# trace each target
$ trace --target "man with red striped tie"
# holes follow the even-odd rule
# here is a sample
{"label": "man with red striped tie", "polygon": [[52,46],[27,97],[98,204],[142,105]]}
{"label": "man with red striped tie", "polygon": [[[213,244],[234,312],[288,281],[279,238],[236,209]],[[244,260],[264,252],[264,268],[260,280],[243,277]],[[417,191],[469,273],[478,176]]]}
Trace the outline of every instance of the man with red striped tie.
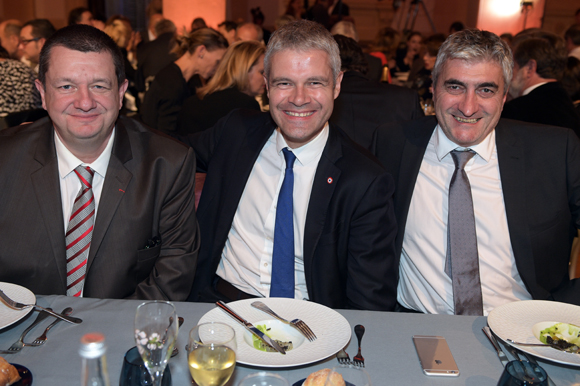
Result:
{"label": "man with red striped tie", "polygon": [[36,83],[49,117],[30,124],[2,131],[0,138],[0,280],[22,285],[36,293],[105,298],[128,298],[184,300],[190,291],[195,271],[199,241],[194,205],[195,157],[192,150],[173,140],[157,135],[133,120],[118,115],[128,83],[123,68],[123,58],[115,43],[105,34],[91,26],[75,25],[60,30],[45,43],[40,58],[39,78]]}

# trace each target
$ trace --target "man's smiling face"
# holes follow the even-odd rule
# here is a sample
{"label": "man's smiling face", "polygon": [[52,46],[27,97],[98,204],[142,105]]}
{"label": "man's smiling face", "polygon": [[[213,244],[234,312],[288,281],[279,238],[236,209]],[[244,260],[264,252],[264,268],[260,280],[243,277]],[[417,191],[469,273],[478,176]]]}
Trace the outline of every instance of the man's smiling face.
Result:
{"label": "man's smiling face", "polygon": [[434,90],[434,100],[437,119],[443,131],[449,139],[458,145],[465,147],[472,146],[482,142],[497,125],[506,99],[505,86],[502,69],[498,63],[490,61],[479,61],[471,62],[460,59],[450,59],[444,66],[438,78]]}
{"label": "man's smiling face", "polygon": [[334,80],[328,54],[320,50],[299,51],[293,50],[285,50],[275,53],[271,60],[271,67],[268,80],[266,79],[270,104],[270,112],[274,120],[280,128],[282,134],[288,145],[293,149],[304,145],[313,139],[321,132],[332,113],[335,98],[339,95],[342,73]]}

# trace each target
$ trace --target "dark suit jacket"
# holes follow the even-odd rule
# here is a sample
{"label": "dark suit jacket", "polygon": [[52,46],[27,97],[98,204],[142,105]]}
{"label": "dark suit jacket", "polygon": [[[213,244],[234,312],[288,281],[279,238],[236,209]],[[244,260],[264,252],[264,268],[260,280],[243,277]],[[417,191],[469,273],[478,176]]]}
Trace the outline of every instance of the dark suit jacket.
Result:
{"label": "dark suit jacket", "polygon": [[[145,80],[150,76],[155,77],[157,73],[177,59],[176,54],[170,54],[173,42],[174,34],[172,33],[166,33],[161,35],[152,41],[140,44],[137,49],[137,59],[138,65],[136,77],[137,79],[137,87],[139,91],[145,91]],[[145,36],[149,36],[146,32]]]}
{"label": "dark suit jacket", "polygon": [[177,133],[181,135],[199,132],[213,127],[217,122],[231,111],[237,108],[253,109],[260,112],[260,106],[256,99],[240,91],[235,86],[206,95],[201,101],[195,94],[185,100],[178,117],[177,124]]}
{"label": "dark suit jacket", "polygon": [[573,130],[580,138],[580,117],[575,110],[572,101],[566,92],[558,82],[550,82],[538,87],[525,96],[521,96],[505,103],[502,113],[502,118],[506,118],[529,122],[569,128]]}
{"label": "dark suit jacket", "polygon": [[[102,298],[127,298],[185,300],[191,288],[199,245],[199,237],[194,209],[194,186],[195,160],[193,152],[175,141],[155,134],[128,118],[120,118],[117,122],[114,143],[98,208],[89,255],[83,296]],[[57,160],[52,124],[47,117],[32,124],[3,131],[0,137],[0,235],[0,280],[22,285],[39,294],[66,294],[66,259],[65,236]],[[147,249],[148,241],[157,236],[161,238],[161,244]]]}
{"label": "dark suit jacket", "polygon": [[[550,299],[580,305],[580,280],[569,280],[568,270],[572,240],[580,226],[580,142],[571,130],[501,119],[495,130],[500,173],[511,243],[517,268],[526,287],[534,299]],[[397,187],[394,198],[396,215],[400,231],[397,237],[396,250],[400,256],[408,212],[416,180],[427,145],[437,123],[436,117],[426,117],[419,120],[402,124],[385,125],[378,128],[373,146],[374,152],[389,172],[394,176]]]}
{"label": "dark suit jacket", "polygon": [[416,119],[424,116],[417,92],[403,87],[370,81],[361,72],[349,71],[343,75],[340,94],[336,100],[330,122],[339,126],[356,142],[366,148],[370,147],[374,131],[379,125],[392,122],[398,122]]}
{"label": "dark suit jacket", "polygon": [[[396,227],[391,198],[394,187],[391,176],[386,173],[372,156],[351,141],[335,126],[331,125],[328,140],[318,165],[310,197],[303,239],[306,283],[310,300],[334,308],[353,308],[375,310],[392,310],[396,301],[398,258],[394,253],[394,242]],[[198,300],[204,289],[211,285],[240,199],[253,166],[261,150],[277,126],[268,114],[245,110],[235,110],[211,129],[202,132],[193,145],[198,159],[198,172],[208,172],[198,209],[198,216],[202,237],[198,267],[190,300]]]}

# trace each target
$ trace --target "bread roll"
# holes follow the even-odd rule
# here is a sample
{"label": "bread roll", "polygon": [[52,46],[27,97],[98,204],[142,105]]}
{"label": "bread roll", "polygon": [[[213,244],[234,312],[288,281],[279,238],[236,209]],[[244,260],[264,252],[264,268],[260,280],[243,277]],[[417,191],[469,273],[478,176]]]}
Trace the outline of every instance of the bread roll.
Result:
{"label": "bread roll", "polygon": [[[345,386],[344,380],[341,374],[334,372],[331,375],[332,369],[323,369],[309,375],[303,384],[303,386],[338,386]],[[327,378],[330,382],[327,385]]]}
{"label": "bread roll", "polygon": [[0,357],[0,386],[7,386],[11,385],[21,379],[16,368],[8,363],[4,358]]}

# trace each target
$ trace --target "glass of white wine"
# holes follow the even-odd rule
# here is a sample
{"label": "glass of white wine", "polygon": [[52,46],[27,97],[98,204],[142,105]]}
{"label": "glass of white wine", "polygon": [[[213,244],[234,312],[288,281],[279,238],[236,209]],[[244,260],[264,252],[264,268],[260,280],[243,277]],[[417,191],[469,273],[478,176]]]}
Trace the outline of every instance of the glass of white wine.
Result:
{"label": "glass of white wine", "polygon": [[188,360],[190,372],[195,382],[200,386],[222,386],[226,384],[233,373],[235,367],[237,346],[234,329],[227,324],[216,322],[211,322],[198,325],[192,329],[189,336],[188,353]]}
{"label": "glass of white wine", "polygon": [[151,376],[154,386],[160,386],[165,368],[170,355],[174,347],[178,332],[178,319],[174,305],[172,303],[164,301],[152,301],[143,303],[137,307],[135,318],[135,339],[137,348],[142,359]]}

